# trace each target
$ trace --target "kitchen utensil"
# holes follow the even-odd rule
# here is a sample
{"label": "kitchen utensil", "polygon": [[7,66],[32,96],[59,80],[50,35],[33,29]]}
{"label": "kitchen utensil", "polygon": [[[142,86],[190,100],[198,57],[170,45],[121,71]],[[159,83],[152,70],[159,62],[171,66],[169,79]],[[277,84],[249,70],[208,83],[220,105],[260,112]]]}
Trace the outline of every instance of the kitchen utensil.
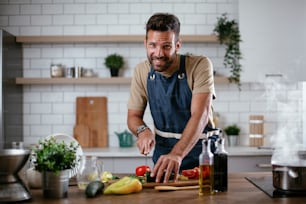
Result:
{"label": "kitchen utensil", "polygon": [[93,69],[83,69],[82,72],[82,77],[94,77],[95,73],[94,73]]}
{"label": "kitchen utensil", "polygon": [[52,64],[50,68],[50,71],[51,77],[63,77],[64,73],[63,69],[64,69],[62,65],[60,64],[54,65]]}
{"label": "kitchen utensil", "polygon": [[183,190],[190,190],[197,189],[200,187],[197,185],[195,186],[180,186],[182,187],[174,186],[155,186],[154,189],[160,191],[168,191]]}
{"label": "kitchen utensil", "polygon": [[87,156],[83,155],[81,161],[81,166],[76,176],[77,182],[79,189],[84,190],[90,182],[98,180],[99,182],[100,180],[100,176],[103,171],[103,163],[102,159],[94,156]]}
{"label": "kitchen utensil", "polygon": [[77,124],[74,128],[74,136],[81,145],[83,147],[89,147],[91,145],[89,140],[90,134],[90,130],[88,126],[84,124]]}
{"label": "kitchen utensil", "polygon": [[161,183],[151,182],[147,182],[143,183],[143,187],[146,188],[154,188],[156,186],[174,186],[178,187],[187,186],[194,186],[199,184],[199,183],[198,179],[191,179],[193,180],[181,181],[180,180],[176,182]]}
{"label": "kitchen utensil", "polygon": [[273,186],[277,189],[288,191],[305,191],[306,193],[306,167],[297,166],[293,166],[279,165],[273,164],[272,166],[273,180]]}
{"label": "kitchen utensil", "polygon": [[68,67],[70,68],[66,68],[65,78],[66,77],[67,78],[71,78],[75,77],[75,68],[73,67]]}
{"label": "kitchen utensil", "polygon": [[30,151],[25,149],[2,149],[0,152],[0,203],[5,202],[11,202],[27,200],[31,198],[31,193],[24,184],[22,180],[18,174],[23,167],[26,163],[30,155]]}
{"label": "kitchen utensil", "polygon": [[116,132],[115,133],[117,136],[119,140],[119,146],[122,147],[132,147],[133,145],[133,135],[129,132],[126,130],[120,133]]}
{"label": "kitchen utensil", "polygon": [[74,130],[74,137],[78,140],[80,144],[83,148],[94,147],[108,147],[108,128],[107,101],[107,97],[77,97],[76,102],[76,124]]}

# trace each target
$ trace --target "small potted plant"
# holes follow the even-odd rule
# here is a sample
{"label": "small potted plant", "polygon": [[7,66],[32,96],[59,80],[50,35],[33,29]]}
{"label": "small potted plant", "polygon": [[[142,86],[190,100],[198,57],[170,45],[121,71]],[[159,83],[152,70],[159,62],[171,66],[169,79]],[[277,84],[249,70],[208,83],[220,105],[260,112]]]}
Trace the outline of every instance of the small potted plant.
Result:
{"label": "small potted plant", "polygon": [[33,149],[34,157],[34,169],[42,173],[42,183],[43,193],[45,197],[50,198],[58,198],[67,197],[69,180],[69,175],[72,169],[76,167],[78,160],[76,153],[77,149],[79,145],[72,142],[68,144],[63,141],[59,142],[54,137],[50,137],[50,138],[39,141],[39,145]]}
{"label": "small potted plant", "polygon": [[236,146],[238,142],[238,137],[240,132],[240,128],[235,124],[231,125],[230,125],[224,128],[224,132],[225,132],[228,138],[228,142],[229,146]]}
{"label": "small potted plant", "polygon": [[114,53],[109,55],[105,58],[105,62],[104,63],[106,67],[110,69],[111,76],[113,77],[118,76],[119,69],[121,69],[123,67],[124,63],[123,57],[121,55]]}

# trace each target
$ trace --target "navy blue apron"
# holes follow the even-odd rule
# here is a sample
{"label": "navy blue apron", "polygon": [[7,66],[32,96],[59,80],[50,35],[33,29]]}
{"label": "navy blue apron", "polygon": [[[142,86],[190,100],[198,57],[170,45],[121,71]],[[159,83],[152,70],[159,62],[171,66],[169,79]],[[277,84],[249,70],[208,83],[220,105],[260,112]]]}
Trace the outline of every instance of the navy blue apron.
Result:
{"label": "navy blue apron", "polygon": [[[185,128],[188,121],[191,116],[190,107],[191,107],[192,91],[188,85],[186,72],[185,69],[185,55],[180,55],[180,68],[170,77],[165,77],[156,71],[151,67],[147,81],[148,99],[153,120],[156,129],[164,132],[177,133],[181,134]],[[175,138],[167,138],[156,134],[155,137],[156,141],[155,149],[153,155],[153,162],[155,164],[160,156],[169,153],[173,147],[179,140]],[[184,169],[190,169],[199,166],[198,157],[202,150],[201,138],[189,153],[183,160],[180,169],[180,171]]]}

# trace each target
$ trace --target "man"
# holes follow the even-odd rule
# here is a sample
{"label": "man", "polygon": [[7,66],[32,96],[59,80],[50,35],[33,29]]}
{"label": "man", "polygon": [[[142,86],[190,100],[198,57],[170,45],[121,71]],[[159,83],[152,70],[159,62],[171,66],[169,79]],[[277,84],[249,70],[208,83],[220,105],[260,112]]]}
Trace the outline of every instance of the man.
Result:
{"label": "man", "polygon": [[[179,37],[180,27],[180,23],[177,17],[171,14],[163,13],[157,13],[148,20],[146,27],[146,36],[144,43],[147,53],[148,60],[137,65],[134,74],[131,85],[131,91],[128,106],[128,116],[127,121],[129,129],[138,137],[137,145],[141,154],[147,155],[155,145],[153,156],[154,167],[151,176],[156,178],[156,182],[160,182],[164,173],[164,182],[168,182],[170,174],[173,172],[177,181],[180,170],[193,168],[199,165],[198,160],[199,155],[202,149],[201,139],[205,138],[209,128],[213,128],[211,106],[214,95],[213,68],[210,60],[206,57],[180,55],[178,52],[181,47],[181,41]],[[147,103],[149,103],[151,113],[154,123],[154,130],[150,130],[146,125],[143,118]]]}

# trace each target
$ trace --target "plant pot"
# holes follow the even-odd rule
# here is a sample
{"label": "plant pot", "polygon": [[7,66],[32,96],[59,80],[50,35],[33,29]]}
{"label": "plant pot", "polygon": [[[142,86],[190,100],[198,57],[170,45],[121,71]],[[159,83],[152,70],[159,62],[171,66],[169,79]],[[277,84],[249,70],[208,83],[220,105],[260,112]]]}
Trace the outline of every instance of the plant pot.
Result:
{"label": "plant pot", "polygon": [[119,69],[110,69],[111,76],[114,77],[118,77],[119,73]]}
{"label": "plant pot", "polygon": [[42,186],[44,198],[63,198],[67,197],[68,193],[69,181],[69,175],[70,171],[69,169],[67,170],[60,171],[58,175],[57,176],[54,172],[50,172],[46,171],[42,173],[42,180],[43,186]]}
{"label": "plant pot", "polygon": [[238,141],[239,137],[236,135],[230,135],[226,136],[228,137],[228,146],[237,146],[238,145]]}

